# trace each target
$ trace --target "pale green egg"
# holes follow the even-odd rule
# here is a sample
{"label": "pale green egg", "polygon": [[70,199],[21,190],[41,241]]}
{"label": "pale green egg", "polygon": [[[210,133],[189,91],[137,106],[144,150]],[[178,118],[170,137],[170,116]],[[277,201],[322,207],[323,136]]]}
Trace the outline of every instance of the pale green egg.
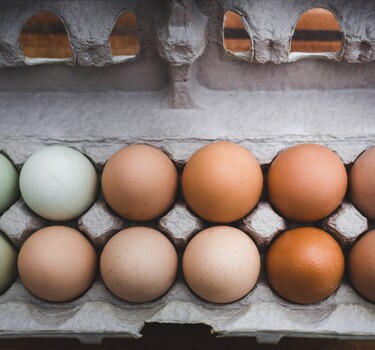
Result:
{"label": "pale green egg", "polygon": [[19,186],[18,181],[19,177],[17,171],[9,159],[4,156],[5,155],[0,154],[0,215],[5,211],[15,202],[19,195]]}
{"label": "pale green egg", "polygon": [[13,283],[18,275],[17,270],[17,259],[18,253],[15,247],[7,237],[2,233],[0,233],[0,294],[4,293]]}

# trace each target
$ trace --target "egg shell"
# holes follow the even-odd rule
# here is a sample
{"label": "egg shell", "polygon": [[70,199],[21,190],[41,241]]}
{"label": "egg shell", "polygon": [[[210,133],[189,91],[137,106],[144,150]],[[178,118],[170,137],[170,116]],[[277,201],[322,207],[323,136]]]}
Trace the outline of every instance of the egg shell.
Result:
{"label": "egg shell", "polygon": [[20,250],[18,260],[18,267],[21,280],[25,287],[32,293],[42,299],[53,302],[64,302],[78,297],[86,291],[92,284],[96,275],[97,267],[97,258],[96,253],[91,243],[78,231],[72,228],[63,226],[51,226],[39,230],[34,233],[25,241]]}
{"label": "egg shell", "polygon": [[375,229],[373,229],[361,236],[359,238],[355,243],[349,252],[347,264],[348,264],[348,273],[349,279],[356,291],[365,298],[375,303]]}
{"label": "egg shell", "polygon": [[301,227],[289,230],[280,235],[271,245],[266,257],[266,268],[268,280],[271,286],[279,295],[288,300],[295,303],[304,304],[316,303],[330,296],[340,286],[344,271],[344,257],[341,249],[338,243],[326,232],[320,229],[311,227]]}
{"label": "egg shell", "polygon": [[189,207],[199,216],[206,220],[219,223],[229,223],[240,219],[249,213],[257,204],[261,195],[263,183],[263,176],[259,163],[249,151],[243,147],[237,144],[229,142],[214,142],[203,147],[193,154],[186,164],[182,176],[182,186],[183,194]]}
{"label": "egg shell", "polygon": [[17,171],[9,159],[4,156],[5,155],[0,154],[0,214],[7,210],[16,200],[19,196],[19,177]]}
{"label": "egg shell", "polygon": [[323,219],[337,209],[341,203],[345,195],[347,187],[347,175],[345,167],[342,161],[334,152],[323,146],[315,144],[301,144],[289,148],[278,155],[271,164],[267,177],[267,194],[271,204],[280,215],[290,220],[299,221],[311,222]]}
{"label": "egg shell", "polygon": [[2,233],[0,231],[0,294],[4,293],[14,282],[17,276],[17,257],[18,253],[16,249],[9,239]]}
{"label": "egg shell", "polygon": [[88,210],[97,197],[98,185],[98,177],[94,167],[87,157],[75,150],[71,148],[63,146],[50,146],[38,151],[28,158],[21,170],[20,179],[20,188],[22,196],[27,205],[36,213],[46,219],[60,221],[73,220]]}
{"label": "egg shell", "polygon": [[165,153],[155,147],[137,144],[126,147],[117,152],[109,159],[104,168],[102,178],[102,187],[104,196],[111,208],[121,216],[134,221],[146,221],[154,219],[166,212],[172,205],[176,198],[178,182],[178,176],[177,171],[173,163]]}
{"label": "egg shell", "polygon": [[185,279],[189,286],[197,295],[206,300],[217,303],[228,303],[233,302],[243,297],[251,291],[257,282],[260,270],[260,258],[258,250],[253,241],[243,232],[235,228],[227,226],[214,226],[206,229],[197,234],[188,244],[183,256],[183,271]]}
{"label": "egg shell", "polygon": [[372,147],[360,155],[352,167],[349,176],[349,191],[352,202],[361,213],[368,218],[375,221],[375,147]]}
{"label": "egg shell", "polygon": [[133,227],[122,230],[116,234],[108,241],[103,250],[100,261],[100,268],[103,280],[108,289],[120,298],[132,302],[146,302],[151,301],[160,297],[167,292],[174,282],[176,276],[178,264],[177,252],[172,244],[163,234],[156,230],[146,227]]}

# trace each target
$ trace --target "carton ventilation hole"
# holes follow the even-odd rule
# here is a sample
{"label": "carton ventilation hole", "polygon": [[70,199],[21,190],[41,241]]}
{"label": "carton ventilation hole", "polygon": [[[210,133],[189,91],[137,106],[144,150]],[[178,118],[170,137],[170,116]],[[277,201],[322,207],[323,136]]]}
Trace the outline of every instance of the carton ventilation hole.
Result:
{"label": "carton ventilation hole", "polygon": [[316,53],[324,53],[331,52],[335,53],[340,51],[342,43],[342,34],[340,26],[336,18],[332,12],[326,9],[320,8],[314,8],[302,14],[297,23],[295,29],[291,44],[291,52]]}
{"label": "carton ventilation hole", "polygon": [[224,16],[224,40],[223,44],[225,49],[233,53],[245,53],[250,52],[252,44],[251,43],[251,39],[248,33],[245,28],[242,17],[239,14],[232,11],[227,11]]}
{"label": "carton ventilation hole", "polygon": [[19,39],[20,44],[25,56],[29,58],[42,58],[61,59],[72,58],[72,52],[67,32],[63,22],[55,14],[48,12],[38,12],[28,19],[23,26]]}
{"label": "carton ventilation hole", "polygon": [[109,39],[113,57],[114,56],[135,56],[139,51],[139,42],[137,24],[135,13],[127,12],[121,15],[118,19],[112,31]]}

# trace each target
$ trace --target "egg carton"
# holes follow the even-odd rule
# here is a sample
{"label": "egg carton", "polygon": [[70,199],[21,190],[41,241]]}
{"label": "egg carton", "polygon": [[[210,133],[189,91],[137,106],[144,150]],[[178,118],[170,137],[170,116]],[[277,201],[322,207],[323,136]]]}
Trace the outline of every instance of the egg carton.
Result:
{"label": "egg carton", "polygon": [[[312,142],[327,146],[339,155],[349,170],[356,157],[375,142],[375,24],[375,2],[364,0],[349,2],[341,0],[305,0],[282,2],[275,0],[200,1],[186,0],[43,0],[11,2],[0,0],[0,149],[20,169],[27,158],[38,149],[53,144],[67,145],[80,151],[90,158],[100,174],[107,159],[117,150],[131,143],[145,143],[161,148],[171,157],[180,173],[191,154],[203,145],[216,140],[227,140],[239,143],[251,151],[259,161],[266,177],[269,164],[280,151],[294,144]],[[18,280],[0,298],[0,337],[37,336],[62,336],[77,337],[83,342],[100,342],[103,337],[139,337],[144,323],[205,323],[219,336],[255,336],[259,342],[277,342],[282,336],[295,336],[375,339],[375,306],[355,293],[346,278],[336,292],[324,301],[311,305],[297,305],[283,300],[270,289],[264,274],[264,256],[272,239],[284,230],[301,224],[284,220],[272,209],[264,192],[260,203],[246,218],[233,224],[247,233],[257,244],[262,256],[262,271],[256,287],[246,296],[237,302],[221,305],[204,301],[193,294],[184,282],[181,269],[174,285],[162,298],[149,303],[135,304],[120,300],[106,289],[99,275],[91,288],[81,298],[65,303],[47,303],[30,294]],[[37,11],[51,11],[61,18],[67,30],[73,53],[71,60],[25,59],[18,40],[23,22]],[[302,13],[313,7],[325,7],[334,13],[343,31],[343,49],[336,54],[289,54],[290,43],[297,20]],[[89,237],[99,253],[110,237],[124,227],[140,225],[117,217],[99,194],[98,201],[81,217],[65,224],[79,229]],[[168,236],[177,248],[180,258],[187,243],[192,236],[211,224],[200,219],[190,211],[179,192],[176,203],[162,218],[144,224],[158,229]],[[337,211],[324,220],[313,224],[330,232],[341,245],[345,254],[358,236],[375,225],[362,216],[346,198]],[[19,247],[35,230],[55,223],[42,219],[30,211],[21,198],[0,217],[0,229]],[[112,56],[108,39],[116,20],[123,11],[135,12],[139,29],[140,51],[136,57]],[[252,48],[249,54],[233,54],[223,48],[223,16],[228,9],[239,13],[252,40]]]}

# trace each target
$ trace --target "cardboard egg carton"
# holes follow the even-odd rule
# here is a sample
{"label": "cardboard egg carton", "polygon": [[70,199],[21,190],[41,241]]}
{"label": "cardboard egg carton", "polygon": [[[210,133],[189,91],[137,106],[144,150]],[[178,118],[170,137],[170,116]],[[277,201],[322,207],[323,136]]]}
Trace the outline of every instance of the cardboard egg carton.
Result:
{"label": "cardboard egg carton", "polygon": [[[319,143],[337,152],[349,170],[356,157],[375,142],[375,24],[375,1],[308,0],[282,3],[275,0],[208,1],[174,0],[167,2],[160,0],[43,0],[11,2],[0,0],[0,142],[0,149],[20,169],[27,158],[38,149],[55,143],[75,148],[90,158],[100,175],[106,160],[120,148],[133,143],[145,143],[161,148],[171,157],[180,173],[191,154],[205,144],[218,140],[228,140],[239,143],[251,151],[261,164],[265,177],[269,165],[279,152],[292,145],[305,142]],[[263,265],[257,286],[245,298],[230,304],[220,305],[202,301],[188,289],[180,269],[176,282],[165,296],[150,303],[134,304],[120,300],[107,290],[99,275],[92,287],[80,298],[68,303],[47,303],[31,295],[18,280],[0,298],[0,337],[35,336],[74,336],[85,342],[99,342],[104,337],[139,337],[143,325],[148,322],[189,323],[205,323],[221,336],[256,336],[260,342],[276,342],[284,336],[355,338],[375,338],[375,306],[357,295],[346,279],[332,296],[315,305],[297,305],[281,299],[268,287]],[[68,32],[73,54],[71,60],[28,59],[24,57],[18,39],[24,21],[39,10],[53,12],[61,18]],[[344,34],[342,50],[336,54],[289,54],[289,46],[297,20],[304,11],[317,6],[328,8],[336,15]],[[272,209],[264,192],[258,206],[242,220],[234,223],[255,241],[263,258],[272,239],[283,230],[298,225],[282,218]],[[78,228],[90,238],[99,253],[110,237],[123,228],[137,224],[118,217],[107,205],[101,196],[83,217],[65,224]],[[186,245],[193,235],[209,225],[190,211],[179,192],[176,203],[162,218],[145,224],[160,230],[172,240],[181,256]],[[375,225],[362,216],[346,198],[337,211],[316,225],[330,232],[340,242],[345,254],[358,236]],[[18,247],[37,229],[54,223],[35,216],[20,198],[0,219],[0,227]],[[140,53],[135,57],[112,57],[108,39],[118,15],[125,11],[135,12],[139,29]],[[252,51],[246,55],[237,55],[226,51],[223,46],[223,16],[228,9],[240,13],[252,40]]]}

